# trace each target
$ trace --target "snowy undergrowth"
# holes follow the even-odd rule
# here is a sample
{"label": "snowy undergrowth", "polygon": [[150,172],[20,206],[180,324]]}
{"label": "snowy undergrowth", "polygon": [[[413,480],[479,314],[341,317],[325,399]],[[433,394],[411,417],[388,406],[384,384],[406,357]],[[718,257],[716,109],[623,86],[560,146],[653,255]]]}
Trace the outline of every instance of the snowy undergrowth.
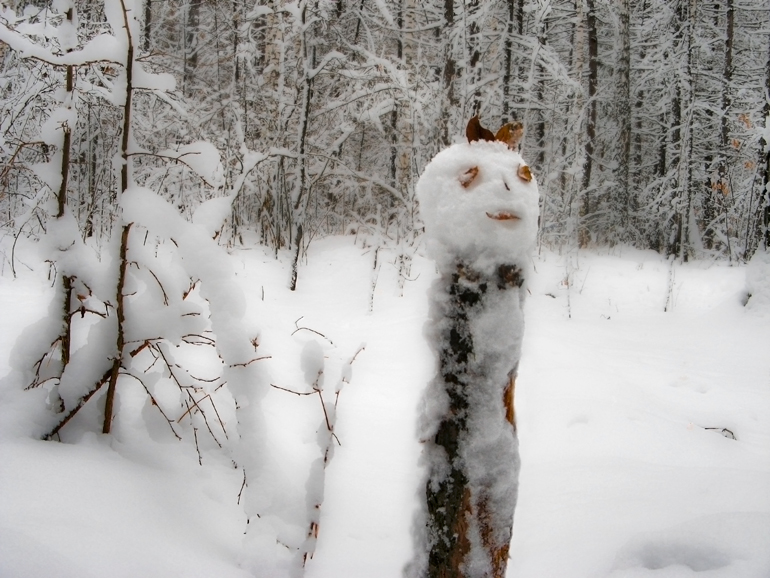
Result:
{"label": "snowy undergrowth", "polygon": [[[306,396],[271,387],[261,403],[271,454],[278,457],[262,477],[273,485],[272,502],[262,507],[278,541],[273,545],[244,543],[246,518],[238,498],[244,478],[221,451],[206,451],[201,468],[193,444],[134,433],[123,441],[93,433],[72,444],[6,438],[0,441],[0,576],[203,576],[287,576],[298,573],[297,554],[306,542],[310,521],[308,495],[322,498],[315,556],[306,562],[307,577],[397,577],[411,555],[410,526],[420,490],[415,422],[419,397],[436,368],[421,331],[427,315],[427,290],[435,275],[434,264],[417,254],[401,297],[394,252],[380,250],[374,275],[375,254],[348,237],[313,242],[295,293],[288,292],[289,260],[277,261],[261,247],[232,251],[232,265],[248,302],[245,326],[258,328],[261,369],[270,383]],[[516,394],[522,468],[508,575],[519,578],[683,577],[765,578],[770,572],[770,465],[770,310],[760,304],[745,309],[746,268],[710,263],[673,264],[652,253],[626,250],[618,254],[541,255],[536,260],[526,307],[526,335]],[[17,261],[18,279],[12,279],[6,262],[0,282],[0,376],[8,372],[11,347],[23,327],[46,314],[52,293],[44,267],[30,270]],[[339,384],[333,457],[321,474],[310,466],[323,455],[325,416],[309,378],[322,367],[325,401],[332,404]],[[23,245],[16,256],[31,266]]]}

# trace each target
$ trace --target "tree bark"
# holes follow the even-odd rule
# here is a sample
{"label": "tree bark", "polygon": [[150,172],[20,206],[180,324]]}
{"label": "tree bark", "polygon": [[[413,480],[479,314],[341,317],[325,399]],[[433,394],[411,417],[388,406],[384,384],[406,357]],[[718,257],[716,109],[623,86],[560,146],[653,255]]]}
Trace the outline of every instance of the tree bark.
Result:
{"label": "tree bark", "polygon": [[[770,250],[770,143],[767,138],[762,138],[763,147],[760,151],[760,158],[764,157],[763,167],[762,188],[762,199],[764,202],[764,207],[762,211],[762,224],[764,228],[762,239],[766,250]],[[767,95],[770,95],[770,39],[768,39],[767,48],[767,59],[765,62],[765,90]],[[765,123],[770,124],[770,98],[766,98],[762,112]]]}
{"label": "tree bark", "polygon": [[630,189],[629,167],[631,160],[631,94],[630,77],[631,73],[630,20],[630,11],[629,0],[621,0],[619,4],[620,20],[621,49],[618,84],[618,121],[620,125],[620,155],[618,169],[618,185],[615,197],[615,206],[617,213],[617,225],[619,229],[618,240],[624,241],[629,239],[629,205],[631,200]]}
{"label": "tree bark", "polygon": [[457,104],[457,100],[454,89],[454,81],[456,73],[456,63],[454,58],[451,37],[455,23],[454,0],[444,0],[444,21],[441,35],[444,39],[444,64],[442,77],[442,81],[444,100],[444,105],[441,112],[441,121],[440,144],[442,148],[451,145],[451,111]]}
{"label": "tree bark", "polygon": [[[113,360],[105,401],[105,406],[102,432],[106,434],[110,433],[112,424],[114,400],[118,378],[123,360],[123,352],[125,344],[124,326],[125,320],[125,303],[123,294],[127,269],[127,255],[129,234],[132,223],[122,225],[119,253],[119,273],[116,289],[116,310],[117,320],[115,356]],[[131,125],[133,82],[134,44],[129,21],[128,11],[123,0],[121,0],[127,41],[126,74],[126,94],[123,109],[123,119],[121,147],[121,195],[128,190],[131,179],[129,148]]]}
{"label": "tree bark", "polygon": [[588,84],[588,111],[586,128],[585,159],[582,189],[583,201],[581,209],[582,220],[578,233],[580,246],[585,247],[590,242],[591,236],[589,227],[585,221],[590,215],[592,210],[590,189],[592,178],[596,134],[597,112],[598,68],[598,39],[595,0],[586,0],[587,7],[586,14],[586,24],[588,40],[588,65],[589,69]]}
{"label": "tree bark", "polygon": [[131,225],[130,223],[123,226],[122,230],[119,257],[119,274],[116,293],[116,304],[117,326],[116,349],[110,374],[107,392],[105,398],[105,406],[102,433],[107,434],[111,433],[116,387],[123,359],[123,352],[125,345],[125,336],[124,332],[125,314],[124,288],[128,263],[127,258],[128,241]]}

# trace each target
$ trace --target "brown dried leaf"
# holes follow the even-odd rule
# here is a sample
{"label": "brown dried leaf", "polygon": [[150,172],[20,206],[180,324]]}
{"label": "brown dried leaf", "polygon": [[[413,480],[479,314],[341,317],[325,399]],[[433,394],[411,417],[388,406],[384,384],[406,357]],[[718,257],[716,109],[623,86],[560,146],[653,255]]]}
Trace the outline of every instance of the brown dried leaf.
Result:
{"label": "brown dried leaf", "polygon": [[458,177],[459,182],[464,188],[468,188],[478,175],[479,171],[479,167],[472,167]]}
{"label": "brown dried leaf", "polygon": [[521,122],[516,121],[506,124],[500,128],[495,136],[495,140],[506,143],[509,149],[516,151],[523,135],[524,128]]}
{"label": "brown dried leaf", "polygon": [[466,136],[469,143],[480,140],[491,141],[495,141],[495,135],[487,129],[481,126],[478,115],[475,115],[469,122],[466,128]]}

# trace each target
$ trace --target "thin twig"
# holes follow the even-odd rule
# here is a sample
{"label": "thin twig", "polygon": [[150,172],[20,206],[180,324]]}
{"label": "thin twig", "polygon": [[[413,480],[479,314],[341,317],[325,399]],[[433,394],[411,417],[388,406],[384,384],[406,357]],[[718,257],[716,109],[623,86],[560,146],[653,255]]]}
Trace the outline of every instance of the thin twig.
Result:
{"label": "thin twig", "polygon": [[197,428],[193,427],[195,445],[198,456],[199,463],[202,467],[202,456],[200,450],[199,444],[198,443]]}
{"label": "thin twig", "polygon": [[296,329],[292,332],[292,336],[298,332],[302,330],[309,331],[318,335],[325,339],[332,345],[334,345],[331,339],[330,339],[323,334],[313,329],[306,327],[301,327],[297,325],[299,321],[305,317],[303,316],[295,320],[295,325]]}
{"label": "thin twig", "polygon": [[227,434],[225,426],[216,406],[210,394],[206,396],[208,398],[217,417],[225,437],[229,440],[229,435]]}
{"label": "thin twig", "polygon": [[162,284],[155,273],[150,269],[148,268],[149,273],[151,274],[156,281],[161,290],[163,295],[164,305],[168,306],[169,302],[167,294]]}
{"label": "thin twig", "polygon": [[316,390],[309,392],[298,392],[272,384],[271,385],[270,383],[271,387],[299,396],[306,396],[313,395],[316,391]]}
{"label": "thin twig", "polygon": [[247,487],[247,483],[245,467],[243,470],[243,481],[237,497],[237,504],[240,504],[240,502],[243,490]]}
{"label": "thin twig", "polygon": [[173,426],[173,422],[166,414],[163,410],[161,406],[149,390],[144,382],[137,376],[129,372],[121,372],[121,374],[126,376],[131,377],[138,381],[142,386],[149,397],[154,407],[156,407],[168,424],[172,432],[177,439],[181,441],[182,437],[177,433]]}
{"label": "thin twig", "polygon": [[271,359],[273,357],[271,356],[262,356],[264,357],[255,358],[249,361],[244,363],[240,363],[232,364],[228,367],[234,368],[235,367],[245,367],[249,365],[254,362],[267,359]]}
{"label": "thin twig", "polygon": [[[189,398],[197,408],[207,428],[207,429],[215,443],[221,448],[223,447],[213,432],[207,418],[205,411],[199,406],[199,401],[203,401],[206,397],[210,397],[208,394],[199,400],[195,400],[194,396],[188,391],[190,390],[185,390]],[[188,410],[185,415],[190,412],[192,408],[188,406]],[[226,438],[228,433],[224,432],[226,436]],[[192,414],[191,416],[190,416],[192,421]],[[224,427],[222,423],[222,427]]]}
{"label": "thin twig", "polygon": [[322,391],[320,389],[314,388],[314,391],[318,394],[321,401],[323,411],[328,431],[333,433],[333,428],[330,422],[329,418],[322,395]]}

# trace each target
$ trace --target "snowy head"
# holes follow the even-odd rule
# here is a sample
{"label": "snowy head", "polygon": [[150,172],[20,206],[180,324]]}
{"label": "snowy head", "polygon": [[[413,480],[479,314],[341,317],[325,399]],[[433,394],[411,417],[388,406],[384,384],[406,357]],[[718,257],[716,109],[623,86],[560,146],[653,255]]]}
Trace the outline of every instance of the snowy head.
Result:
{"label": "snowy head", "polygon": [[443,271],[453,271],[458,261],[480,272],[491,272],[500,264],[526,264],[536,239],[539,195],[536,181],[517,149],[522,129],[518,123],[506,125],[495,135],[480,126],[478,118],[474,117],[468,125],[467,133],[469,144],[455,144],[436,155],[423,172],[416,189],[425,226],[428,252]]}

